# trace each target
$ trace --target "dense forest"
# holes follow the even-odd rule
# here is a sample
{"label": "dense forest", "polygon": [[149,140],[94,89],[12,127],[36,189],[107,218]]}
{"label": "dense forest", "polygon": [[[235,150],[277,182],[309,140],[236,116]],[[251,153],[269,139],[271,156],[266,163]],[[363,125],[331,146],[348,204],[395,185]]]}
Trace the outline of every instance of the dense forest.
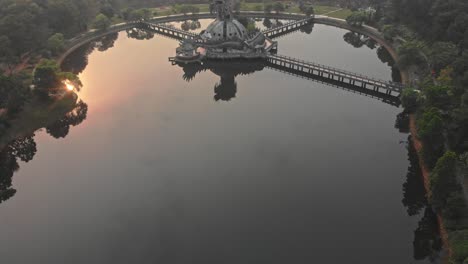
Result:
{"label": "dense forest", "polygon": [[464,181],[468,171],[468,13],[468,2],[464,0],[372,0],[368,2],[375,8],[375,15],[367,23],[380,29],[385,38],[394,43],[399,53],[399,67],[410,73],[410,87],[403,91],[402,101],[407,113],[414,113],[418,139],[423,143],[421,154],[426,166],[430,171],[430,191],[428,195],[430,204],[441,214],[449,234],[449,241],[452,252],[451,259],[454,263],[466,263],[468,259],[468,218],[465,194]]}

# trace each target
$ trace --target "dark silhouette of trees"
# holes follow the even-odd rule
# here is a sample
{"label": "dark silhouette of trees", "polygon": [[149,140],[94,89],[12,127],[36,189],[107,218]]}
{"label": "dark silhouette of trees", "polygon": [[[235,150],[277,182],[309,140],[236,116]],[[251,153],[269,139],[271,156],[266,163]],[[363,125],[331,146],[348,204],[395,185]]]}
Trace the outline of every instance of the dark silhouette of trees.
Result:
{"label": "dark silhouette of trees", "polygon": [[0,152],[0,204],[5,201],[9,199],[15,195],[16,191],[12,186],[12,178],[14,174],[19,168],[18,159],[24,162],[28,162],[32,160],[37,151],[36,144],[34,140],[34,133],[32,136],[17,139],[12,142],[2,150]]}
{"label": "dark silhouette of trees", "polygon": [[406,207],[408,215],[411,216],[418,215],[423,208],[428,206],[427,201],[426,195],[424,187],[423,178],[416,149],[414,147],[413,142],[410,135],[409,137],[409,141],[407,149],[408,149],[408,155],[409,165],[405,183],[403,185],[403,195],[402,204]]}
{"label": "dark silhouette of trees", "polygon": [[436,215],[430,207],[426,207],[424,214],[422,218],[418,224],[418,228],[414,232],[413,251],[413,255],[415,260],[423,260],[429,258],[432,262],[438,257],[440,252],[442,248],[442,242],[438,230],[438,226],[437,219]]}
{"label": "dark silhouette of trees", "polygon": [[87,104],[80,100],[76,105],[74,109],[65,115],[65,116],[46,128],[46,132],[50,135],[55,138],[64,138],[68,135],[71,126],[76,126],[80,124],[85,120],[87,116],[88,106]]}

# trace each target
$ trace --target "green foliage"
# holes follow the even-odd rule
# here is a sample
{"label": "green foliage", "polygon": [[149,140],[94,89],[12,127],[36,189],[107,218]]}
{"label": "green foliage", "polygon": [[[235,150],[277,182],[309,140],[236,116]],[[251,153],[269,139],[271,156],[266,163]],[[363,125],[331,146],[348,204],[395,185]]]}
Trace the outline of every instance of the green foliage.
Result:
{"label": "green foliage", "polygon": [[425,106],[428,107],[435,107],[441,109],[447,109],[450,105],[450,97],[449,93],[450,91],[450,87],[445,85],[441,85],[429,84],[424,87],[423,91],[425,96]]}
{"label": "green foliage", "polygon": [[152,16],[152,14],[151,10],[146,8],[142,8],[142,9],[128,11],[130,12],[127,15],[126,13],[127,20],[147,20],[151,18]]}
{"label": "green foliage", "polygon": [[283,4],[284,3],[279,2],[275,2],[273,6],[273,10],[277,13],[282,12],[286,9],[285,8]]}
{"label": "green foliage", "polygon": [[466,204],[465,199],[463,192],[463,191],[460,190],[449,194],[447,198],[447,202],[446,206],[443,211],[445,217],[449,218],[450,219],[456,219],[460,218],[463,214],[463,212],[466,208]]}
{"label": "green foliage", "polygon": [[64,36],[62,33],[56,33],[49,38],[47,42],[47,46],[50,51],[55,54],[57,54],[62,51],[63,51],[65,45],[65,41]]}
{"label": "green foliage", "polygon": [[421,51],[422,47],[420,43],[415,41],[408,41],[401,45],[398,49],[399,60],[398,62],[399,66],[404,69],[407,68],[412,65],[419,65],[423,63],[424,62],[424,58],[421,53]]}
{"label": "green foliage", "polygon": [[[446,210],[458,210],[459,202],[456,193],[460,191],[461,187],[456,178],[456,171],[457,157],[456,153],[452,152],[447,152],[438,160],[434,169],[431,174],[430,179],[430,193],[431,203],[438,209],[442,209],[447,205],[449,197],[452,203],[452,208]],[[453,194],[455,194],[451,197],[450,197]]]}
{"label": "green foliage", "polygon": [[418,127],[418,137],[425,142],[437,141],[441,141],[444,125],[443,120],[439,109],[433,107],[424,111],[421,118],[419,118],[417,123]]}
{"label": "green foliage", "polygon": [[457,47],[453,43],[447,42],[435,42],[431,47],[429,55],[430,62],[435,70],[438,71],[448,66],[456,59],[458,55],[458,51]]}
{"label": "green foliage", "polygon": [[451,246],[452,252],[451,261],[453,261],[461,263],[461,262],[466,263],[464,262],[468,257],[468,230],[461,230],[459,231],[455,231],[450,233],[449,238],[450,248]]}
{"label": "green foliage", "polygon": [[362,12],[358,11],[360,12],[354,12],[349,16],[346,19],[347,23],[352,26],[359,27],[361,27],[364,23],[368,22],[368,17],[366,13]]}
{"label": "green foliage", "polygon": [[58,64],[54,60],[50,60],[44,59],[37,65],[35,70],[34,77],[34,84],[37,90],[42,91],[47,91],[50,89],[55,88],[59,86],[61,81],[58,76],[59,71],[60,72]]}
{"label": "green foliage", "polygon": [[388,40],[392,40],[398,35],[398,31],[395,26],[391,25],[384,25],[382,28],[382,33],[385,39]]}
{"label": "green foliage", "polygon": [[101,13],[97,15],[93,23],[94,28],[98,29],[99,30],[105,30],[109,28],[111,24],[111,20],[108,17]]}
{"label": "green foliage", "polygon": [[414,112],[417,109],[419,100],[419,91],[416,90],[412,88],[405,88],[402,93],[401,98],[402,105],[405,109],[406,110],[410,112]]}
{"label": "green foliage", "polygon": [[81,83],[79,79],[75,74],[67,72],[61,72],[59,66],[55,60],[49,60],[43,59],[37,66],[33,78],[33,82],[36,88],[36,90],[41,96],[46,97],[48,94],[56,92],[64,88],[63,82],[66,80],[72,81],[76,85],[78,90],[81,86]]}
{"label": "green foliage", "polygon": [[439,157],[443,154],[444,144],[444,139],[443,135],[444,127],[444,123],[439,109],[432,107],[424,110],[421,116],[418,116],[417,124],[418,128],[418,136],[423,143],[422,155],[426,165],[430,168],[434,167],[435,164]]}
{"label": "green foliage", "polygon": [[29,90],[23,82],[19,79],[14,76],[5,76],[0,74],[0,109],[4,108],[8,110],[9,115],[17,113],[21,110],[29,95]]}

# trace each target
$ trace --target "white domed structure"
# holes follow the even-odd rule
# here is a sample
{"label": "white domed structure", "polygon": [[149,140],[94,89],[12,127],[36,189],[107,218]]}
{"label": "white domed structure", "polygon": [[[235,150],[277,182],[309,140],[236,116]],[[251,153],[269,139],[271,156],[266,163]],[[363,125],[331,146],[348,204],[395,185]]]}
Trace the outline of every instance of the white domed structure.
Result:
{"label": "white domed structure", "polygon": [[207,28],[202,35],[203,39],[215,41],[220,40],[242,40],[246,39],[247,35],[247,31],[245,27],[238,21],[234,19],[224,20],[219,20],[217,19],[211,23]]}

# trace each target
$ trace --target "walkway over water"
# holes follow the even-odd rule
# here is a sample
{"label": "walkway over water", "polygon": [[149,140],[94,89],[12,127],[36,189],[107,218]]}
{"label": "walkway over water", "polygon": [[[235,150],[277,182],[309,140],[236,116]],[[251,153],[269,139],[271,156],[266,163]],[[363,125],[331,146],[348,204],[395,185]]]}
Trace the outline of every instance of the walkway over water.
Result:
{"label": "walkway over water", "polygon": [[163,35],[179,40],[190,39],[195,39],[199,36],[198,35],[190,32],[181,30],[174,27],[159,23],[149,22],[140,22],[140,27],[154,32]]}
{"label": "walkway over water", "polygon": [[293,21],[278,27],[276,27],[269,29],[263,31],[264,35],[272,39],[275,38],[285,35],[298,30],[302,27],[309,24],[312,24],[314,19],[313,17],[309,17],[297,21]]}
{"label": "walkway over water", "polygon": [[400,105],[400,101],[399,97],[404,87],[402,84],[398,83],[371,78],[366,76],[330,67],[285,56],[277,55],[270,55],[266,58],[268,62],[267,66],[274,69],[297,76],[318,81],[340,87],[370,96],[379,98],[383,101],[392,105],[398,106]]}

